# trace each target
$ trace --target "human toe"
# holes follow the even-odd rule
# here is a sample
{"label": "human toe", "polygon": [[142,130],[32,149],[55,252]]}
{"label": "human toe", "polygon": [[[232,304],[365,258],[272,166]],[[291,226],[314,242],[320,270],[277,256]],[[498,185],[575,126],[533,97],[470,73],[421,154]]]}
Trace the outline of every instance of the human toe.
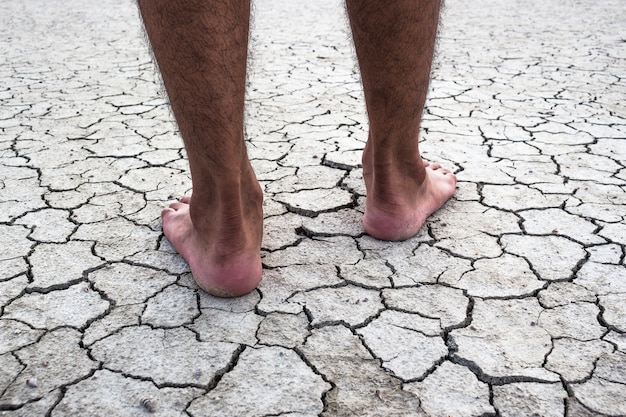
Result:
{"label": "human toe", "polygon": [[172,202],[167,208],[171,209],[175,211],[180,211],[178,210],[184,209],[188,207],[188,205],[187,203],[179,202]]}

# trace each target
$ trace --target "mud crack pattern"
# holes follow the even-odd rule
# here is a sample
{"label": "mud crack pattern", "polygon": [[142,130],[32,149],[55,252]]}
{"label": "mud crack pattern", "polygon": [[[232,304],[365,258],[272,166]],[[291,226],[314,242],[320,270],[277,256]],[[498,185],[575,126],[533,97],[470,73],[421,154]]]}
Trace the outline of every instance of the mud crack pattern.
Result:
{"label": "mud crack pattern", "polygon": [[418,236],[401,243],[383,243],[364,235],[360,222],[365,195],[359,158],[368,134],[363,99],[343,9],[339,0],[310,1],[305,7],[289,0],[257,0],[247,101],[247,146],[265,194],[264,279],[257,291],[236,300],[215,299],[198,290],[187,267],[163,237],[158,213],[171,199],[189,191],[191,185],[184,152],[143,36],[137,11],[131,0],[94,2],[4,0],[0,8],[0,178],[0,416],[146,415],[165,416],[498,416],[599,417],[626,415],[626,168],[626,65],[623,1],[447,2],[421,135],[425,157],[453,168],[459,179],[457,195],[429,220]]}

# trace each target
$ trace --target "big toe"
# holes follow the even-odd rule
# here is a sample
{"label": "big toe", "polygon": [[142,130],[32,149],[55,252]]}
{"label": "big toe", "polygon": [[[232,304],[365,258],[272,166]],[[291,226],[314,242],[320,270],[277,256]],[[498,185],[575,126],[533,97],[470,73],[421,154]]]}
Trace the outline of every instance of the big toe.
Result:
{"label": "big toe", "polygon": [[168,217],[176,212],[176,210],[170,207],[166,207],[162,209],[161,213],[161,217],[164,218]]}
{"label": "big toe", "polygon": [[181,203],[173,203],[166,207],[161,211],[161,217],[163,222],[167,222],[177,217],[180,212],[186,208],[186,205],[185,205]]}
{"label": "big toe", "polygon": [[457,178],[455,174],[450,171],[446,170],[448,172],[445,172],[443,176],[444,180],[448,182],[449,186],[454,190],[456,186],[457,182]]}

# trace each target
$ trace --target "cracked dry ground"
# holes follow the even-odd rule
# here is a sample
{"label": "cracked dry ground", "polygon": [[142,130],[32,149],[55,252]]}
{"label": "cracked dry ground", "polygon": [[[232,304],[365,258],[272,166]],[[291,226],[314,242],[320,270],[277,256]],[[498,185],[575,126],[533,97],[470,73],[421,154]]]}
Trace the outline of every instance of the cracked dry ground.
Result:
{"label": "cracked dry ground", "polygon": [[626,282],[625,255],[626,65],[623,1],[561,3],[557,1],[447,3],[422,136],[426,157],[454,168],[459,178],[458,193],[411,241],[387,244],[365,236],[359,223],[365,194],[359,161],[367,131],[364,107],[341,4],[332,0],[307,3],[306,9],[289,0],[257,0],[248,106],[248,150],[265,192],[264,278],[257,292],[235,300],[214,299],[198,290],[184,263],[161,235],[159,209],[190,188],[187,165],[131,1],[78,2],[5,0],[1,3],[0,132],[0,416],[146,415],[225,416],[626,416]]}

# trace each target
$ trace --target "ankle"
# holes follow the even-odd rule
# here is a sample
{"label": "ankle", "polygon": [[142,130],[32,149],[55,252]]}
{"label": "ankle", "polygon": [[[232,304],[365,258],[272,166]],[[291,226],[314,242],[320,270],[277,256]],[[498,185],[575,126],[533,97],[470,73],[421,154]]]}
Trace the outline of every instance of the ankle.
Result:
{"label": "ankle", "polygon": [[426,170],[421,158],[417,161],[404,161],[393,163],[386,163],[374,162],[369,168],[371,175],[368,193],[369,195],[372,191],[374,196],[378,196],[387,199],[409,195],[423,184],[426,179]]}
{"label": "ankle", "polygon": [[374,134],[370,132],[367,142],[362,155],[362,161],[363,167],[383,173],[384,172],[395,170],[411,172],[415,170],[420,170],[423,165],[422,159],[418,149],[418,137],[409,132],[388,134],[384,136]]}
{"label": "ankle", "polygon": [[263,192],[251,169],[248,173],[212,182],[211,187],[202,186],[194,188],[189,207],[191,220],[195,230],[203,235],[217,236],[221,246],[225,241],[227,247],[241,245],[246,246],[252,242],[256,241],[261,234],[263,215],[262,207],[263,201]]}

